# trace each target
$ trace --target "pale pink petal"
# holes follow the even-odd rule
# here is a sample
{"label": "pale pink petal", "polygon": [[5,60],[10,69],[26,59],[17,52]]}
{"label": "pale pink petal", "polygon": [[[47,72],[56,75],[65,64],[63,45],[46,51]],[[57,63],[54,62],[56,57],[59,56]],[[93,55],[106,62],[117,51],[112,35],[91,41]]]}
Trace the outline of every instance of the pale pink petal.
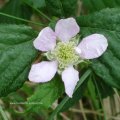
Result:
{"label": "pale pink petal", "polygon": [[53,50],[56,45],[56,35],[54,31],[49,27],[45,27],[47,28],[42,29],[39,34],[37,38],[35,39],[33,43],[35,48],[41,51],[48,51]]}
{"label": "pale pink petal", "polygon": [[73,68],[73,66],[71,66],[67,68],[62,72],[62,79],[64,83],[65,87],[65,91],[68,96],[71,97],[72,97],[74,90],[76,85],[79,80],[79,75],[78,71]]}
{"label": "pale pink petal", "polygon": [[77,35],[78,32],[79,34],[80,29],[77,23],[75,22],[77,21],[73,18],[68,18],[66,19],[60,19],[57,23],[55,28],[55,32],[57,35],[57,36],[61,41],[66,42],[68,41],[73,37]]}
{"label": "pale pink petal", "polygon": [[29,76],[30,77],[28,77],[30,81],[38,83],[41,82],[47,82],[51,80],[54,76],[55,75],[57,70],[57,66],[58,66],[56,61],[50,61],[52,62],[44,61],[42,62],[37,64],[33,64],[30,71]]}
{"label": "pale pink petal", "polygon": [[80,43],[77,48],[77,51],[78,53],[81,52],[80,55],[81,58],[86,59],[92,59],[96,58],[100,56],[106,51],[108,44],[107,40],[104,35],[98,34],[93,34],[89,36],[84,38]]}

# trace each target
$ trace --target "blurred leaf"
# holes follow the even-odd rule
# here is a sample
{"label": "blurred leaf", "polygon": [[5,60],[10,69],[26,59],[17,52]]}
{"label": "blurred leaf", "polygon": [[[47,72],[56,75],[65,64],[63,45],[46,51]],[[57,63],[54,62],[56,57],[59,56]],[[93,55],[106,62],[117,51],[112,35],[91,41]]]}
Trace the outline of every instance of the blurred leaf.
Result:
{"label": "blurred leaf", "polygon": [[75,14],[77,10],[77,4],[78,0],[61,0],[64,12],[65,17],[74,16],[75,16]]}
{"label": "blurred leaf", "polygon": [[96,92],[96,89],[94,84],[93,81],[92,77],[90,75],[87,85],[87,90],[86,94],[87,92],[86,97],[89,99],[91,99],[91,101],[95,109],[96,110],[100,109],[100,107],[101,109],[99,100],[98,96],[98,92]]}
{"label": "blurred leaf", "polygon": [[15,91],[20,88],[28,77],[28,73],[31,66],[32,61],[34,60],[37,54],[37,51],[34,49],[33,44],[33,40],[36,36],[36,33],[29,27],[22,25],[12,25],[7,24],[3,25],[0,25],[0,97],[5,96],[11,92]]}
{"label": "blurred leaf", "polygon": [[45,0],[24,0],[27,2],[32,5],[34,6],[32,7],[38,8],[42,8],[46,6]]}
{"label": "blurred leaf", "polygon": [[82,0],[83,2],[83,6],[85,6],[85,9],[86,7],[89,12],[93,12],[98,11],[105,8],[111,8],[120,7],[120,0]]}
{"label": "blurred leaf", "polygon": [[88,100],[90,97],[92,101],[92,103],[94,106],[96,110],[100,109],[101,106],[100,105],[99,101],[98,92],[96,88],[96,86],[94,80],[95,78],[96,84],[97,84],[100,96],[103,98],[113,95],[114,93],[113,89],[107,84],[99,78],[93,75],[90,77],[89,76],[88,85],[87,83],[87,88],[88,92],[86,96],[87,96]]}
{"label": "blurred leaf", "polygon": [[[27,102],[32,103],[28,105],[28,109],[30,112],[33,111],[47,109],[51,106],[56,99],[61,96],[61,95],[64,91],[64,89],[62,81],[61,82],[60,78],[56,77],[54,79],[49,82],[41,84],[38,86],[34,94],[30,97],[29,97]],[[34,102],[36,104],[31,104]]]}
{"label": "blurred leaf", "polygon": [[[31,13],[31,11],[29,7],[21,3],[23,2],[20,0],[10,0],[1,10],[0,8],[0,12],[2,12],[13,16],[18,17],[25,19],[30,19]],[[0,23],[8,23],[6,24],[10,23],[14,24],[15,23],[19,24],[24,23],[18,20],[13,19],[5,16],[0,16]]]}
{"label": "blurred leaf", "polygon": [[93,64],[91,66],[95,73],[109,85],[116,88],[120,89],[120,51],[119,53],[120,47],[120,25],[119,27],[120,21],[120,9],[114,8],[112,9],[106,9],[87,16],[82,16],[77,18],[77,21],[80,26],[81,26],[81,33],[82,37],[84,37],[94,33],[99,33],[105,35],[105,36],[108,40],[108,48],[106,52],[99,58],[95,60],[93,60]]}
{"label": "blurred leaf", "polygon": [[[113,88],[100,79],[101,78],[96,77],[96,81],[100,94],[102,98],[105,98],[114,94]],[[95,87],[95,84],[94,85]]]}
{"label": "blurred leaf", "polygon": [[52,16],[59,16],[57,17],[61,16],[64,16],[64,13],[62,4],[60,0],[46,0],[46,8],[45,9],[46,13]]}

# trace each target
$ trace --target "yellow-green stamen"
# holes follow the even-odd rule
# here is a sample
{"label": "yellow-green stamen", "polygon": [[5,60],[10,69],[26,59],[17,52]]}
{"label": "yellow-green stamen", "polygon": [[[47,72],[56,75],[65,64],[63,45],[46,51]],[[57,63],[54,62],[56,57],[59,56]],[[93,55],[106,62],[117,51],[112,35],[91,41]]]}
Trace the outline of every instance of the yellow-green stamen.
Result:
{"label": "yellow-green stamen", "polygon": [[79,61],[79,57],[76,53],[75,48],[74,50],[75,46],[75,43],[73,42],[66,42],[68,43],[59,42],[53,52],[53,54],[55,58],[59,63],[59,68],[64,68],[70,65],[74,65]]}

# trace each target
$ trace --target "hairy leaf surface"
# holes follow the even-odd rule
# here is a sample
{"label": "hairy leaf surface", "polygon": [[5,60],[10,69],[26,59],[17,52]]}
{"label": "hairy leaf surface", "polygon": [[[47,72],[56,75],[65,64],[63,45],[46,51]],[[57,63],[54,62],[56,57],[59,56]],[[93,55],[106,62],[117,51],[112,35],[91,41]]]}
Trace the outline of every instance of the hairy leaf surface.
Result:
{"label": "hairy leaf surface", "polygon": [[5,25],[0,25],[0,97],[5,96],[11,92],[15,91],[20,88],[23,84],[28,78],[28,73],[31,66],[32,61],[36,58],[37,52],[34,48],[33,45],[33,40],[36,36],[36,33],[29,27],[22,25],[13,25],[3,24]]}
{"label": "hairy leaf surface", "polygon": [[112,9],[106,9],[87,16],[82,16],[77,18],[78,23],[81,27],[81,33],[82,37],[84,37],[94,33],[99,33],[104,35],[108,40],[108,48],[106,52],[99,58],[95,60],[93,60],[93,64],[91,66],[95,73],[101,78],[108,84],[119,89],[120,89],[120,51],[119,53],[120,47],[120,9],[114,8]]}

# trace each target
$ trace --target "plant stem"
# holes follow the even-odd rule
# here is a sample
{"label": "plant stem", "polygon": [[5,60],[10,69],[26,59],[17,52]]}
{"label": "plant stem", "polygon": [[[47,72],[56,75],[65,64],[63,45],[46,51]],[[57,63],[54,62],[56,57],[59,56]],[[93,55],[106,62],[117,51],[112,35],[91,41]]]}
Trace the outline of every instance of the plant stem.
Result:
{"label": "plant stem", "polygon": [[119,93],[118,93],[116,88],[113,88],[114,91],[118,99],[118,100],[120,104],[120,98]]}
{"label": "plant stem", "polygon": [[94,76],[93,75],[93,80],[95,84],[98,94],[98,96],[100,100],[100,104],[101,104],[104,115],[104,120],[106,120],[106,114],[102,103],[102,99],[100,94],[98,86]]}
{"label": "plant stem", "polygon": [[4,120],[8,120],[7,116],[6,115],[1,106],[0,107],[0,112]]}
{"label": "plant stem", "polygon": [[84,113],[84,108],[82,100],[80,100],[79,104],[80,102],[80,108],[82,112],[83,119],[86,120],[87,120],[87,117],[85,111]]}
{"label": "plant stem", "polygon": [[40,23],[32,22],[32,21],[21,18],[17,17],[4,13],[0,12],[0,16],[1,15],[11,18],[25,22],[27,22],[41,26],[46,26],[44,24]]}

